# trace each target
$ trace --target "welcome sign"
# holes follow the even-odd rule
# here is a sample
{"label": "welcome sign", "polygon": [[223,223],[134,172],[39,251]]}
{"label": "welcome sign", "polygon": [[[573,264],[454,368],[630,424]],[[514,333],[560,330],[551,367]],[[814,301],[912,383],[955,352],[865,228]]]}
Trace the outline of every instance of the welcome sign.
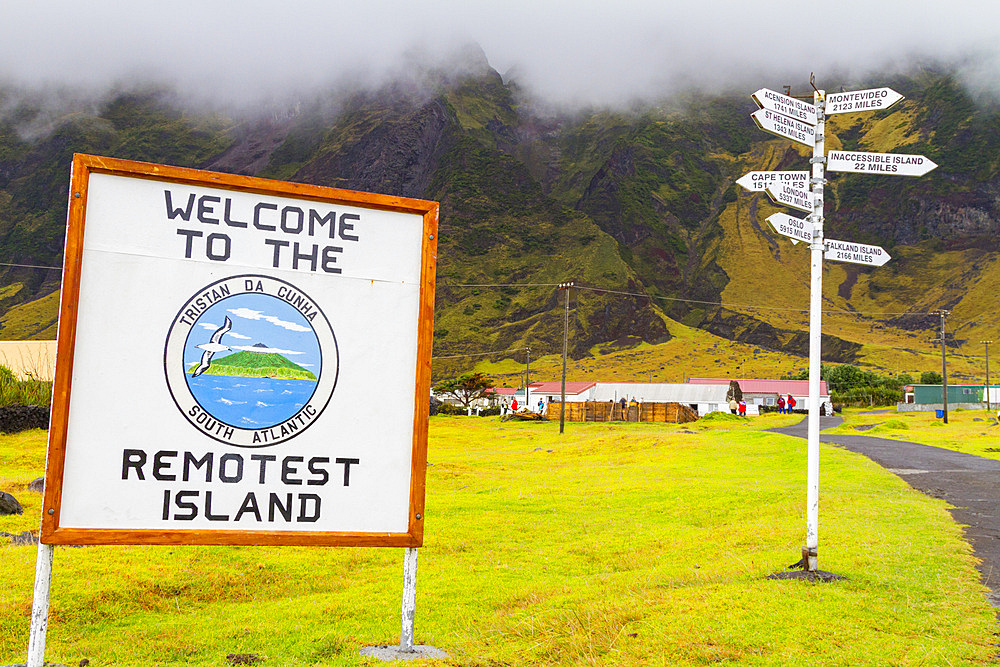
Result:
{"label": "welcome sign", "polygon": [[295,544],[414,546],[421,545],[438,204],[431,202],[82,155],[76,155],[72,174],[57,361],[41,540],[50,544],[108,543]]}

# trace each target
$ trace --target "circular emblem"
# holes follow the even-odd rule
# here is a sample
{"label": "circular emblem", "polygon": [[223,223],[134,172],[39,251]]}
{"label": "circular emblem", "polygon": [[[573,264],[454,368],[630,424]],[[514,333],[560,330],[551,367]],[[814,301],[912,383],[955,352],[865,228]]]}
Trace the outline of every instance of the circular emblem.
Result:
{"label": "circular emblem", "polygon": [[329,401],[337,381],[339,361],[336,339],[328,320],[314,300],[289,282],[262,275],[237,275],[212,283],[191,296],[175,316],[166,340],[164,363],[168,389],[181,412],[196,429],[218,441],[240,447],[268,447],[295,437],[315,422]]}

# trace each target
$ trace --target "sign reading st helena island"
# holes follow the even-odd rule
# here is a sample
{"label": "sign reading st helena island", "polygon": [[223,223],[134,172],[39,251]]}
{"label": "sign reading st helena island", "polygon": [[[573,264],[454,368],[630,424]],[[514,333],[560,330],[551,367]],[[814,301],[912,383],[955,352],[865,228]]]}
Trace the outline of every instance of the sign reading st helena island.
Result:
{"label": "sign reading st helena island", "polygon": [[438,204],[432,202],[83,155],[76,155],[71,182],[57,361],[41,541],[54,544],[288,544],[420,546],[422,538]]}

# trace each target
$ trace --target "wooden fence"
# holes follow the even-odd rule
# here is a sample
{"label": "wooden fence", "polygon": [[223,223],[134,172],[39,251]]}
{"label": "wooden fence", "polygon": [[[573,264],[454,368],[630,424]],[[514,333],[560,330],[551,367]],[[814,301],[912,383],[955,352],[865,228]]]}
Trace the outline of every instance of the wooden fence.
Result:
{"label": "wooden fence", "polygon": [[[570,421],[586,421],[605,422],[616,421],[684,423],[698,420],[697,412],[687,405],[676,403],[631,403],[623,409],[620,403],[587,401],[589,402],[567,402],[565,420]],[[546,408],[546,418],[551,420],[560,418],[560,402],[549,402]]]}

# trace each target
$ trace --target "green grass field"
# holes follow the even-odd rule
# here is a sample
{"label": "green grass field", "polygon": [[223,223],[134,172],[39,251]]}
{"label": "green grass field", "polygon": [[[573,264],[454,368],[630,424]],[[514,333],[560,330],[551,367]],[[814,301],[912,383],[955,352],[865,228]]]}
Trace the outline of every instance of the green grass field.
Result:
{"label": "green grass field", "polygon": [[949,410],[948,424],[935,417],[935,412],[898,412],[894,410],[885,414],[865,414],[866,409],[847,409],[842,414],[846,421],[840,426],[823,432],[833,434],[865,435],[896,439],[944,448],[978,456],[1000,460],[1000,428],[994,413],[983,410]]}
{"label": "green grass field", "polygon": [[[851,579],[826,585],[763,579],[798,559],[805,532],[805,442],[760,430],[795,422],[797,416],[768,415],[751,421],[728,416],[684,425],[569,424],[561,437],[556,423],[502,423],[494,418],[433,417],[430,428],[425,544],[419,557],[416,641],[448,650],[447,665],[700,665],[724,662],[754,665],[995,665],[996,617],[983,595],[969,547],[941,501],[924,496],[862,456],[826,446],[822,447],[819,566]],[[268,666],[383,664],[356,655],[363,645],[398,642],[403,550],[346,548],[173,547],[56,548],[47,660],[72,665],[87,656],[93,665],[225,665],[227,653],[254,653]],[[0,546],[0,664],[25,660],[35,554],[33,547]],[[25,517],[0,517],[0,532],[36,529],[41,497],[24,489],[44,466],[44,431],[0,437],[0,486],[26,502]]]}

